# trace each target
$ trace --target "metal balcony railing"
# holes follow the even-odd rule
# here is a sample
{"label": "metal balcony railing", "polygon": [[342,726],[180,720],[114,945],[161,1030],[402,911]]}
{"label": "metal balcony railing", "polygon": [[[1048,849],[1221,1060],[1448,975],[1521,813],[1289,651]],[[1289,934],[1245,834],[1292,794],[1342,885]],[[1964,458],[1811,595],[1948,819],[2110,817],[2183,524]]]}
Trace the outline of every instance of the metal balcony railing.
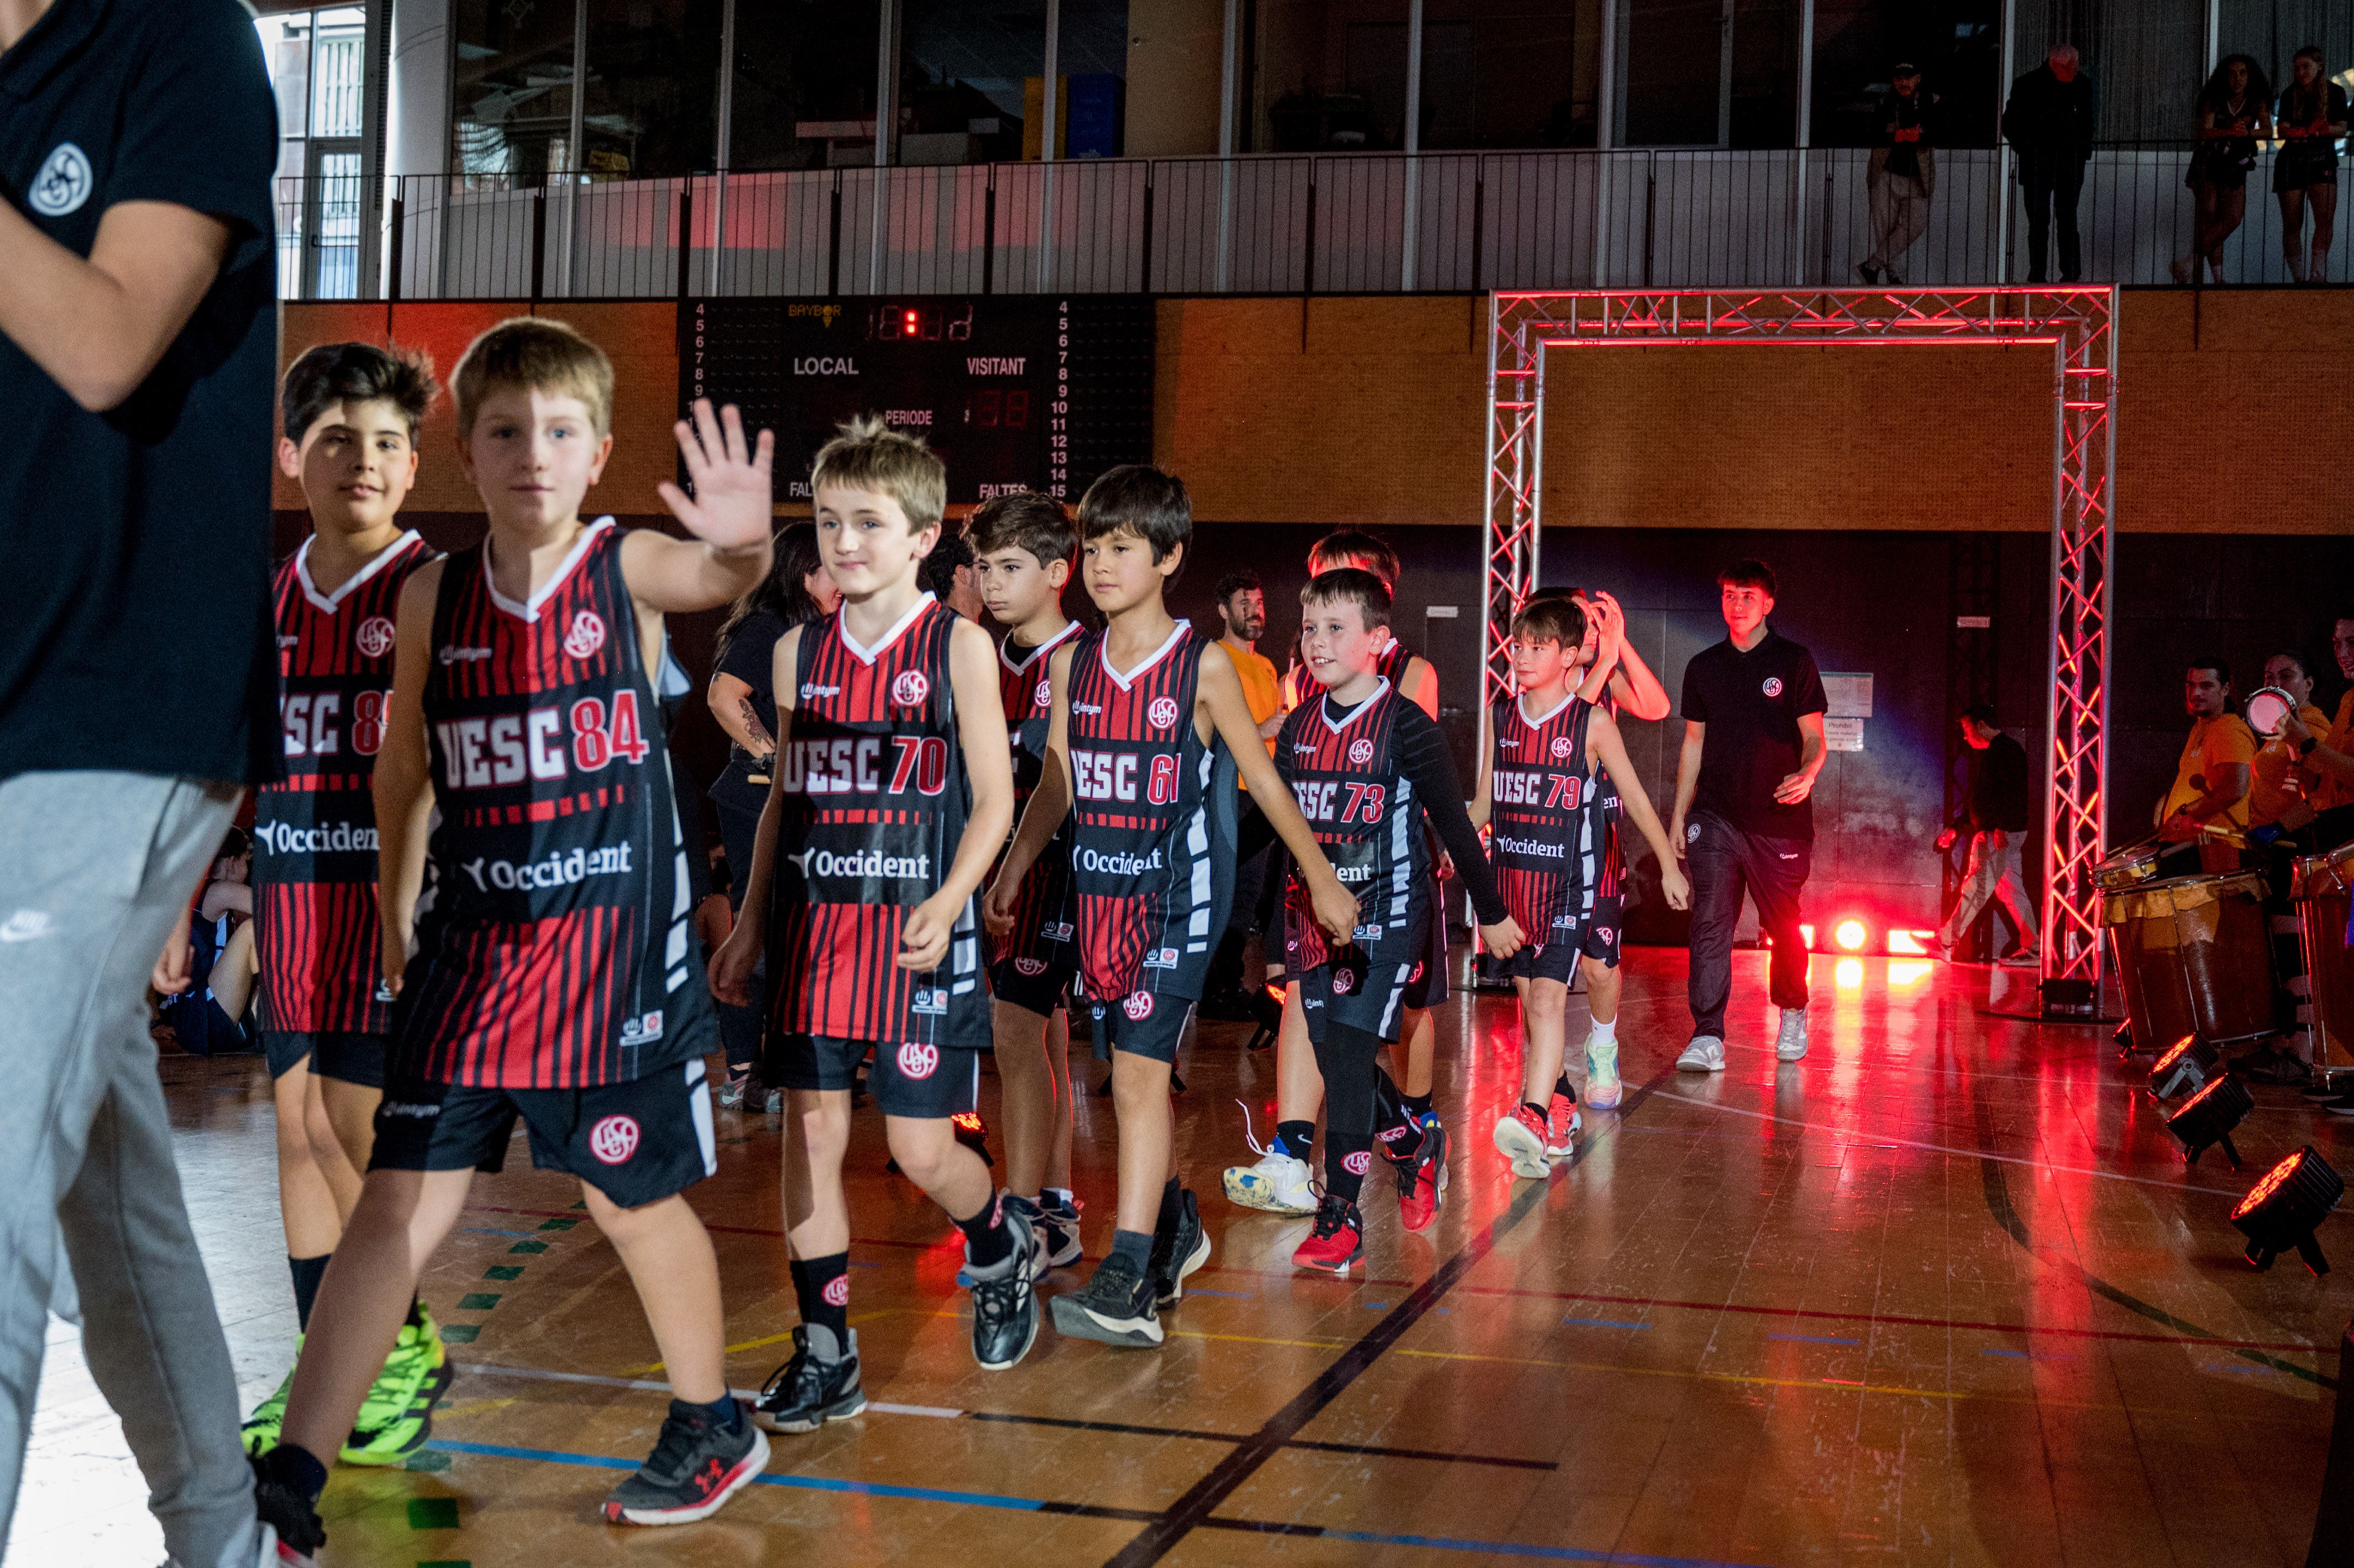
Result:
{"label": "metal balcony railing", "polygon": [[[1592,287],[1777,287],[1850,283],[1872,246],[1864,150],[1663,150],[1275,155],[762,172],[519,186],[497,176],[406,175],[386,181],[372,235],[349,176],[281,182],[281,292],[288,298],[634,299],[680,296],[1071,292],[1227,294],[1449,292]],[[2078,209],[2086,282],[2164,283],[2192,244],[2193,195],[2184,184],[2188,143],[2103,145],[2088,164]],[[1997,149],[1940,149],[1927,230],[1897,265],[1907,285],[1974,286],[2024,278],[2027,223],[2011,162]],[[2224,249],[2230,282],[2286,282],[2268,151],[2248,175],[2246,221]]]}

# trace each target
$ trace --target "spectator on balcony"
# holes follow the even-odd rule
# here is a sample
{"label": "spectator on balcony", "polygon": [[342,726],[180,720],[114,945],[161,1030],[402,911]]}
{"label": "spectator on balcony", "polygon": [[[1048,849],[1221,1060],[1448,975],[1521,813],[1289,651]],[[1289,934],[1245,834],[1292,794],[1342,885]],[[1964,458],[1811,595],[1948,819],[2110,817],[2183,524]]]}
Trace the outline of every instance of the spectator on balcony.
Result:
{"label": "spectator on balcony", "polygon": [[[2333,239],[2338,174],[2337,139],[2349,129],[2349,98],[2344,87],[2327,79],[2322,49],[2309,44],[2296,52],[2293,79],[2280,94],[2275,120],[2283,143],[2274,162],[2273,188],[2280,203],[2285,266],[2292,282],[2326,283],[2327,259]],[[2314,221],[2308,262],[2303,215],[2309,207]]]}
{"label": "spectator on balcony", "polygon": [[2258,64],[2248,55],[2233,54],[2221,60],[2200,94],[2195,108],[2195,146],[2185,180],[2195,194],[2194,245],[2190,254],[2172,263],[2172,275],[2179,285],[2193,283],[2203,260],[2211,282],[2223,282],[2222,248],[2244,219],[2246,177],[2256,158],[2258,140],[2273,138],[2270,85]]}
{"label": "spectator on balcony", "polygon": [[1891,91],[1882,97],[1874,118],[1875,144],[1868,164],[1866,178],[1874,250],[1857,269],[1866,284],[1903,285],[1894,264],[1918,239],[1926,228],[1928,202],[1935,190],[1935,166],[1925,119],[1936,97],[1923,90],[1919,69],[1908,62],[1894,66]]}
{"label": "spectator on balcony", "polygon": [[2076,48],[2063,44],[2052,48],[2045,64],[2016,79],[2002,117],[2002,131],[2020,158],[2019,176],[2027,205],[2030,284],[2046,282],[2051,233],[2056,216],[2061,281],[2074,282],[2082,276],[2082,254],[2076,214],[2096,122],[2096,98],[2093,76],[2082,69]]}

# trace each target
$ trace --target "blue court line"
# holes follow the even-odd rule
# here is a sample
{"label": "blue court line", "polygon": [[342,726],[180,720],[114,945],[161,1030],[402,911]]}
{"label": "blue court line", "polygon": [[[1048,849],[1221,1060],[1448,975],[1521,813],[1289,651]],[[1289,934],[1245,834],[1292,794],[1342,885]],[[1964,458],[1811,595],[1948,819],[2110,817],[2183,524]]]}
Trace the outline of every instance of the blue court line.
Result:
{"label": "blue court line", "polygon": [[2036,1361],[2075,1360],[2075,1356],[2055,1352],[2030,1352],[2008,1349],[1984,1348],[1980,1351],[1980,1355]]}
{"label": "blue court line", "polygon": [[1648,1323],[1575,1318],[1564,1318],[1562,1321],[1565,1324],[1570,1325],[1639,1330],[1648,1330],[1653,1326]]}
{"label": "blue court line", "polygon": [[[1373,1545],[1393,1545],[1568,1562],[1615,1564],[1626,1568],[1759,1568],[1730,1561],[1643,1554],[1472,1539],[1360,1531],[1310,1525],[1290,1525],[1213,1516],[1204,1521],[1210,1528],[1244,1532],[1262,1532]],[[1140,1510],[1110,1509],[994,1494],[765,1473],[754,1478],[752,1484],[829,1493],[945,1502],[1016,1511],[1051,1512],[1132,1520],[1156,1517]],[[423,1445],[428,1452],[522,1459],[582,1467],[633,1471],[639,1464],[628,1459],[510,1446],[473,1443],[435,1438]]]}
{"label": "blue court line", "polygon": [[2254,1375],[2277,1375],[2277,1370],[2268,1366],[2237,1366],[2210,1363],[2200,1368],[2206,1372]]}
{"label": "blue court line", "polygon": [[1813,1336],[1779,1333],[1771,1333],[1766,1336],[1769,1340],[1798,1342],[1848,1346],[1861,1346],[1861,1340],[1847,1338]]}

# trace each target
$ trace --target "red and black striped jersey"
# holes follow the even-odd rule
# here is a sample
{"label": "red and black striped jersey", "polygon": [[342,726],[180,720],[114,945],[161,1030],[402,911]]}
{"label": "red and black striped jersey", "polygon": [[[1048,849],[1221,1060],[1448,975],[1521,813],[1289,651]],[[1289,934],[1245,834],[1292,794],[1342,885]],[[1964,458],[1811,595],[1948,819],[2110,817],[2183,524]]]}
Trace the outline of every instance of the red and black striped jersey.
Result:
{"label": "red and black striped jersey", "polygon": [[430,843],[436,880],[419,915],[418,955],[409,963],[396,1059],[403,1073],[438,1082],[514,1088],[576,1088],[633,1080],[711,1049],[715,1021],[692,928],[689,867],[662,717],[620,560],[623,533],[607,517],[586,528],[568,556],[525,603],[506,599],[491,580],[487,542],[450,556],[442,570],[422,704],[440,819]]}
{"label": "red and black striped jersey", "polygon": [[[1050,666],[1054,652],[1082,631],[1073,621],[1046,642],[1020,652],[1010,633],[1000,645],[1000,689],[1013,748],[1016,826],[1043,773],[1052,701]],[[1065,966],[1075,964],[1070,884],[1070,845],[1067,817],[1025,876],[1013,909],[1013,928],[995,944],[994,959]]]}
{"label": "red and black striped jersey", "polygon": [[[1288,715],[1278,737],[1278,764],[1339,881],[1359,900],[1354,945],[1371,950],[1409,943],[1417,934],[1412,927],[1428,897],[1430,861],[1421,804],[1393,746],[1402,700],[1384,678],[1373,695],[1341,714],[1329,695],[1320,693]],[[1288,948],[1300,969],[1325,963],[1331,943],[1314,917],[1305,887],[1295,878],[1288,891]]]}
{"label": "red and black striped jersey", "polygon": [[1375,673],[1394,686],[1401,683],[1407,667],[1416,655],[1393,633],[1386,646],[1376,655]]}
{"label": "red and black striped jersey", "polygon": [[960,619],[928,593],[874,647],[861,646],[840,612],[800,629],[794,694],[778,694],[788,733],[776,763],[781,810],[768,963],[776,986],[772,1022],[779,1033],[898,1044],[981,1048],[990,1044],[989,1003],[981,975],[980,924],[975,901],[969,898],[955,922],[947,959],[933,971],[918,973],[897,965],[907,916],[938,891],[958,852],[970,812],[970,787],[960,742],[949,642]]}
{"label": "red and black striped jersey", "polygon": [[1150,1016],[1158,997],[1196,1001],[1230,906],[1235,842],[1234,765],[1220,738],[1202,739],[1194,717],[1200,665],[1214,641],[1180,620],[1161,648],[1129,672],[1117,673],[1110,667],[1105,632],[1086,633],[1071,655],[1066,731],[1075,795],[1071,845],[1080,972],[1089,995],[1140,1020]]}
{"label": "red and black striped jersey", "polygon": [[1574,929],[1595,872],[1596,832],[1600,820],[1594,807],[1596,773],[1585,758],[1589,705],[1572,694],[1549,712],[1532,719],[1523,713],[1524,698],[1507,698],[1492,710],[1494,745],[1490,778],[1490,859],[1499,890],[1530,943],[1541,947],[1554,939],[1554,928]]}
{"label": "red and black striped jersey", "polygon": [[410,573],[434,555],[415,532],[407,532],[331,594],[319,591],[309,572],[310,539],[278,567],[273,583],[285,776],[257,792],[253,832],[258,995],[263,1028],[288,1032],[383,1033],[389,1028],[390,998],[380,978],[377,838],[371,787],[393,675],[398,596]]}

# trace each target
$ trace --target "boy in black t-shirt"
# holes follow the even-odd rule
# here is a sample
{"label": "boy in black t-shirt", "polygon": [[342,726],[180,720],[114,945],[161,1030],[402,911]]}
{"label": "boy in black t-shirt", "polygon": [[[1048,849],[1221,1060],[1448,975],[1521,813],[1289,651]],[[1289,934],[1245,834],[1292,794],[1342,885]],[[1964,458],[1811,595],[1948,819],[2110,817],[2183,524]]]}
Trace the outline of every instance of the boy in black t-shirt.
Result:
{"label": "boy in black t-shirt", "polygon": [[1825,761],[1823,687],[1811,653],[1766,627],[1775,602],[1776,577],[1766,563],[1747,558],[1719,574],[1722,609],[1730,636],[1693,656],[1685,672],[1681,708],[1686,723],[1670,839],[1689,864],[1692,889],[1688,989],[1695,1032],[1677,1065],[1686,1072],[1723,1070],[1723,1022],[1731,984],[1731,944],[1745,892],[1756,898],[1761,927],[1772,944],[1771,995],[1782,1011],[1776,1054],[1781,1062],[1797,1062],[1808,1050],[1808,955],[1799,929],[1799,895],[1809,869],[1813,832],[1810,793]]}

